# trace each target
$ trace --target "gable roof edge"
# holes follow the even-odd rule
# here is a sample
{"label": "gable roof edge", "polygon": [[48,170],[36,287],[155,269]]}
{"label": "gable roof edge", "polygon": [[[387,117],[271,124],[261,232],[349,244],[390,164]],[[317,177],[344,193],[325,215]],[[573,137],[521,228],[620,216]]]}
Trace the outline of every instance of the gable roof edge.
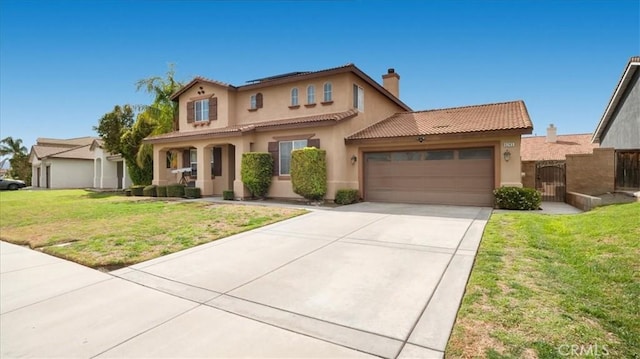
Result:
{"label": "gable roof edge", "polygon": [[621,98],[626,90],[632,78],[640,65],[640,56],[632,56],[629,60],[618,83],[615,88],[613,93],[595,130],[591,139],[592,143],[599,142],[605,129],[609,125],[611,118],[617,107]]}

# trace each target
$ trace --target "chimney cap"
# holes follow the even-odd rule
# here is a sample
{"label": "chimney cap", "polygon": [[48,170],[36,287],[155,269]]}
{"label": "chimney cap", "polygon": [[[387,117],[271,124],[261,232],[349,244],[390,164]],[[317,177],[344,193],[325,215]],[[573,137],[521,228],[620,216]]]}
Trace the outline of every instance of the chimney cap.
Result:
{"label": "chimney cap", "polygon": [[388,73],[390,74],[395,73],[395,69],[393,68],[388,68]]}

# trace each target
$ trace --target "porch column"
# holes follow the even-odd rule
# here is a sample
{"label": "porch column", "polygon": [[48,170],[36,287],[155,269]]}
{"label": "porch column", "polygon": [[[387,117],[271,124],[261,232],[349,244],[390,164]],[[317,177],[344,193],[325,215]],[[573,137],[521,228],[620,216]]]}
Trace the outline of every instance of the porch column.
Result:
{"label": "porch column", "polygon": [[200,187],[202,195],[213,195],[213,182],[211,178],[211,171],[212,151],[211,147],[206,147],[206,145],[202,145],[197,147],[197,172],[196,187]]}
{"label": "porch column", "polygon": [[122,162],[123,164],[123,172],[122,185],[123,189],[129,188],[132,184],[132,182],[128,173],[127,161],[123,158]]}
{"label": "porch column", "polygon": [[251,152],[250,147],[250,139],[243,137],[236,142],[234,142],[235,148],[235,179],[233,183],[233,188],[235,197],[241,199],[248,198],[251,196],[249,191],[244,185],[242,181],[241,172],[242,154],[245,153]]}
{"label": "porch column", "polygon": [[162,186],[168,185],[168,180],[166,177],[166,173],[165,169],[166,165],[166,155],[167,151],[163,148],[159,148],[158,146],[153,146],[153,179],[152,184]]}

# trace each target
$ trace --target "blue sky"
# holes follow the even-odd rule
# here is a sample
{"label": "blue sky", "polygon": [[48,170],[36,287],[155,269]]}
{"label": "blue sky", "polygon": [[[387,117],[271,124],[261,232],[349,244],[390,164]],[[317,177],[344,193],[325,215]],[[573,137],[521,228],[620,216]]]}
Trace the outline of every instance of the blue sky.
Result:
{"label": "blue sky", "polygon": [[353,63],[379,82],[388,67],[394,67],[400,75],[401,99],[415,110],[469,105],[523,99],[535,125],[534,133],[543,134],[548,123],[556,123],[560,134],[593,132],[630,56],[640,54],[640,1],[230,1],[163,1],[70,0],[29,1],[1,0],[0,5],[0,137],[22,138],[28,147],[39,137],[71,138],[96,134],[91,130],[100,117],[118,104],[142,104],[151,102],[151,97],[134,89],[138,79],[164,74],[169,63],[175,63],[177,78],[186,82],[199,75],[238,85],[248,80],[286,72],[315,70]]}

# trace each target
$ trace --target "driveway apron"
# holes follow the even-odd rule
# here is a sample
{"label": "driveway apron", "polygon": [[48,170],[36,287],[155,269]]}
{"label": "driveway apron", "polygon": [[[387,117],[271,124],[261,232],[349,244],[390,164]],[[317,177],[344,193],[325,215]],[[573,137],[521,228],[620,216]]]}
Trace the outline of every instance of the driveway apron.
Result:
{"label": "driveway apron", "polygon": [[145,262],[107,274],[13,245],[1,243],[1,289],[0,294],[1,356],[151,357],[327,357],[442,358],[485,225],[491,213],[490,208],[394,204],[361,203],[329,210],[315,210],[305,215]]}

